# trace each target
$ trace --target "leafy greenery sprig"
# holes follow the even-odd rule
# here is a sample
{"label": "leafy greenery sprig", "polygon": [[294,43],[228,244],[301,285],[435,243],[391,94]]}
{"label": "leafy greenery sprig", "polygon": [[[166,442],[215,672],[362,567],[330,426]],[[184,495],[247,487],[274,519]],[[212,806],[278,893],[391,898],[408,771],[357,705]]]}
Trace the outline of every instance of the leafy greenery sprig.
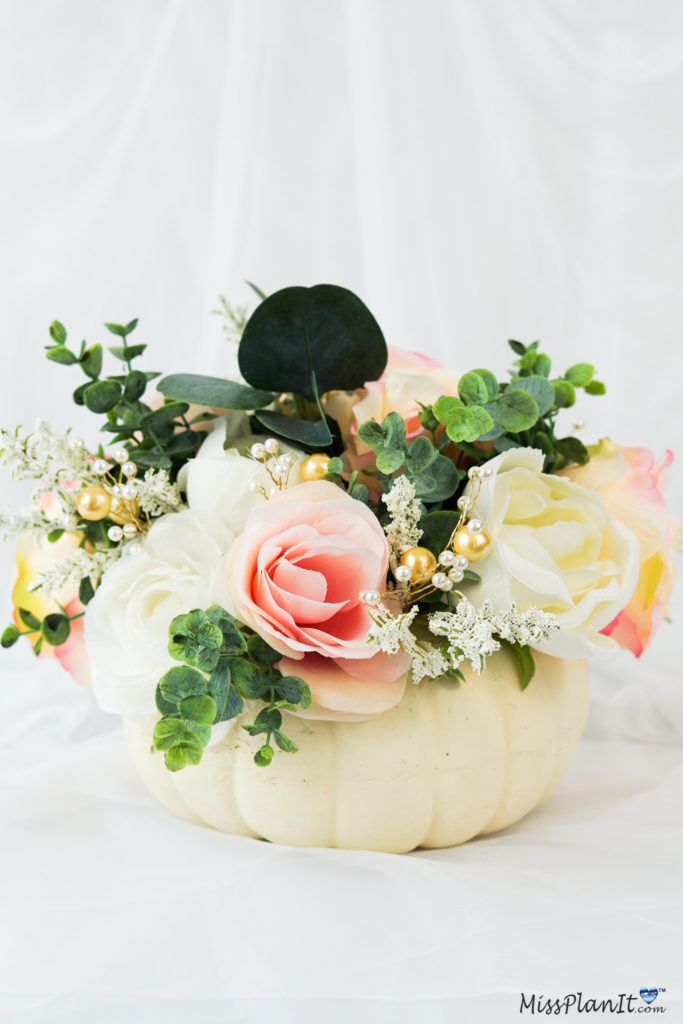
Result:
{"label": "leafy greenery sprig", "polygon": [[70,616],[66,609],[59,605],[60,611],[51,613],[40,619],[28,609],[19,608],[18,613],[21,620],[26,629],[21,631],[13,622],[5,628],[0,639],[0,645],[4,648],[11,648],[23,636],[31,637],[38,634],[33,647],[34,655],[40,654],[44,642],[54,647],[64,645],[70,636],[72,622],[84,616],[84,611]]}
{"label": "leafy greenery sprig", "polygon": [[439,444],[435,446],[427,436],[421,435],[407,443],[405,421],[397,412],[390,412],[380,424],[373,419],[361,425],[358,431],[358,438],[376,454],[377,476],[384,491],[390,488],[392,475],[400,471],[414,485],[417,497],[425,502],[434,503],[445,501],[453,496],[465,474],[463,470],[458,470],[452,461],[440,453]]}
{"label": "leafy greenery sprig", "polygon": [[[77,353],[67,346],[67,331],[59,321],[52,322],[50,333],[53,343],[47,346],[47,358],[61,365],[79,367],[88,379],[73,391],[73,402],[107,418],[100,430],[113,435],[110,443],[125,443],[132,461],[141,469],[165,469],[174,480],[181,467],[199,446],[202,436],[185,417],[190,407],[188,401],[167,401],[155,410],[143,400],[149,383],[160,376],[160,372],[139,370],[132,365],[146,350],[146,344],[129,344],[128,339],[139,322],[135,319],[125,325],[108,323],[104,326],[120,340],[120,344],[109,346],[108,351],[123,364],[124,373],[103,376],[103,347],[99,344],[88,346],[84,340]],[[204,414],[192,421],[207,419]]]}
{"label": "leafy greenery sprig", "polygon": [[[594,379],[594,367],[586,362],[573,365],[561,377],[550,379],[552,363],[547,355],[538,351],[538,341],[526,346],[518,341],[509,341],[510,346],[519,357],[514,364],[516,368],[510,381],[500,383],[491,371],[479,368],[465,373],[458,383],[458,396],[443,396],[429,409],[424,409],[421,418],[425,426],[434,420],[445,427],[447,436],[468,455],[481,461],[511,448],[527,446],[539,448],[545,455],[544,468],[545,472],[555,472],[570,463],[586,464],[589,460],[589,453],[581,441],[573,436],[557,438],[555,431],[556,419],[560,411],[575,404],[576,388],[583,388],[587,394],[598,395],[605,393],[605,384]],[[480,446],[491,441],[490,451]]]}
{"label": "leafy greenery sprig", "polygon": [[259,700],[265,704],[252,723],[242,726],[251,735],[264,735],[264,742],[254,756],[256,765],[267,766],[275,756],[272,741],[284,752],[296,752],[299,748],[282,730],[282,711],[311,706],[311,695],[309,686],[299,677],[283,675],[274,665],[283,657],[257,634],[240,624],[220,606],[214,605],[205,610],[196,609],[175,618],[169,628],[169,654],[182,664],[167,671],[156,688],[156,705],[162,716],[155,726],[153,740],[155,747],[164,752],[166,767],[175,772],[190,764],[198,764],[210,739],[212,725],[235,718],[244,710],[244,700]]}

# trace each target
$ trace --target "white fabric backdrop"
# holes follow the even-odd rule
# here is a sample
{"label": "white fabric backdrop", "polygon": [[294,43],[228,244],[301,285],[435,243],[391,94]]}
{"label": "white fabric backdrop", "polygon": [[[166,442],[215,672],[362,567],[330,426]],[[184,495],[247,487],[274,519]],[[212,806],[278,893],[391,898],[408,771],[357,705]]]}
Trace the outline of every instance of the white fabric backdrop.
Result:
{"label": "white fabric backdrop", "polygon": [[[233,357],[210,310],[220,290],[236,302],[249,301],[244,277],[270,291],[287,284],[332,281],[357,290],[378,317],[390,344],[417,349],[457,366],[507,366],[506,338],[541,339],[561,367],[588,358],[609,386],[606,399],[583,399],[575,414],[587,421],[584,436],[682,451],[683,200],[683,7],[675,0],[111,0],[0,0],[1,423],[31,423],[38,415],[93,437],[87,418],[64,402],[69,372],[41,360],[47,325],[58,316],[74,336],[103,341],[102,322],[139,316],[150,359],[159,369],[224,371]],[[595,672],[595,708],[576,766],[556,801],[508,834],[457,851],[403,858],[283,851],[195,831],[155,811],[128,769],[116,724],[25,651],[8,655],[0,696],[3,743],[6,901],[0,1008],[8,1021],[107,1020],[250,1020],[281,1012],[303,1021],[304,1004],[336,1021],[354,1018],[409,1014],[428,1020],[513,1018],[516,991],[667,985],[674,992],[676,938],[680,938],[676,785],[680,787],[683,720],[678,629],[667,627],[639,665],[625,657]],[[276,907],[293,915],[291,940],[281,920],[260,938],[246,900],[266,919],[266,899],[255,887],[269,871]],[[175,1003],[163,1002],[153,949],[172,972]],[[186,948],[182,933],[198,943],[183,980],[172,965]],[[261,1002],[252,979],[260,955],[270,971]],[[683,477],[676,471],[670,488],[676,509],[683,509]],[[163,892],[177,892],[179,910],[166,917]],[[156,931],[149,922],[161,912],[168,923]],[[97,996],[112,999],[107,1018]]]}

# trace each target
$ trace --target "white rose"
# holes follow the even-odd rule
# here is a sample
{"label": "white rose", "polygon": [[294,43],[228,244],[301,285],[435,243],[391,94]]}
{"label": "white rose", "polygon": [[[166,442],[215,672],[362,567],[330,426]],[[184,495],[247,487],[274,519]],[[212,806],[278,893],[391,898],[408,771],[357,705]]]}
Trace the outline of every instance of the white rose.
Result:
{"label": "white rose", "polygon": [[99,704],[107,711],[138,719],[154,714],[156,685],[165,671],[176,663],[168,653],[169,626],[173,618],[194,608],[205,608],[210,605],[209,586],[212,574],[223,552],[197,515],[185,510],[161,518],[154,523],[145,539],[142,552],[122,557],[105,575],[85,614],[85,641],[92,672],[92,687]]}
{"label": "white rose", "polygon": [[[266,498],[250,490],[251,483],[260,484],[267,492],[274,484],[262,462],[255,460],[248,455],[252,443],[265,441],[265,436],[242,436],[235,440],[235,446],[225,450],[226,419],[216,421],[216,427],[203,443],[196,456],[184,466],[179,482],[186,495],[189,508],[209,517],[217,536],[221,525],[234,535],[241,533],[251,509],[262,506]],[[306,456],[301,450],[279,441],[280,453],[293,453],[297,460],[289,472],[288,487],[301,482],[300,472],[301,460]]]}
{"label": "white rose", "polygon": [[468,597],[479,606],[487,597],[497,607],[506,609],[514,601],[522,611],[532,605],[556,615],[560,630],[542,650],[557,657],[578,658],[616,647],[614,641],[600,633],[628,602],[637,580],[639,545],[632,533],[607,513],[601,498],[567,479],[542,472],[543,454],[533,448],[514,448],[485,463],[494,473],[483,484],[474,515],[480,518],[494,541],[489,556],[471,567],[480,574],[482,582],[468,589]]}

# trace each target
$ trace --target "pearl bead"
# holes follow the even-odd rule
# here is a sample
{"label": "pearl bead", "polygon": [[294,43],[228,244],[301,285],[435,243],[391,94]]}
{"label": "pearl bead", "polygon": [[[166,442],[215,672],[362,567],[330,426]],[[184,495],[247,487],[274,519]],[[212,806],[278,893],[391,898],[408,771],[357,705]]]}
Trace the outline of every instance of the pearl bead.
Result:
{"label": "pearl bead", "polygon": [[480,470],[480,477],[488,479],[493,476],[493,470],[488,466],[483,466]]}
{"label": "pearl bead", "polygon": [[121,487],[120,496],[128,501],[133,500],[136,496],[136,490],[133,486],[126,484]]}
{"label": "pearl bead", "polygon": [[572,425],[573,429],[578,430],[579,430],[583,429],[585,425],[585,421],[581,419],[577,419]]}
{"label": "pearl bead", "polygon": [[108,529],[107,534],[108,538],[113,542],[117,542],[121,541],[124,535],[121,526],[113,525]]}
{"label": "pearl bead", "polygon": [[439,589],[443,589],[447,581],[447,577],[444,573],[440,572],[435,572],[432,577],[431,582],[433,586]]}
{"label": "pearl bead", "polygon": [[125,476],[130,477],[135,477],[137,473],[137,465],[131,460],[127,460],[122,466],[122,471]]}
{"label": "pearl bead", "polygon": [[143,545],[137,541],[132,543],[128,543],[125,547],[124,554],[132,556],[135,556],[139,554],[143,551]]}
{"label": "pearl bead", "polygon": [[80,492],[76,499],[76,507],[81,517],[89,521],[98,521],[104,519],[110,511],[111,503],[111,497],[105,489],[99,485],[89,485]]}
{"label": "pearl bead", "polygon": [[308,456],[301,464],[301,479],[305,482],[311,482],[323,479],[328,472],[329,456],[321,453],[317,453]]}
{"label": "pearl bead", "polygon": [[468,530],[473,534],[479,533],[483,529],[483,525],[481,521],[477,518],[473,518],[468,521],[467,526]]}
{"label": "pearl bead", "polygon": [[254,443],[250,449],[250,453],[253,458],[257,460],[263,460],[266,456],[267,453],[265,447],[262,443]]}
{"label": "pearl bead", "polygon": [[122,447],[115,450],[113,454],[113,458],[117,463],[122,464],[128,461],[129,457],[129,453],[126,448]]}
{"label": "pearl bead", "polygon": [[482,560],[489,554],[492,545],[492,541],[488,532],[483,528],[478,532],[472,533],[469,529],[469,524],[457,531],[453,540],[453,546],[455,551],[467,558],[469,562],[474,562]]}
{"label": "pearl bead", "polygon": [[472,503],[471,499],[468,496],[464,495],[458,499],[457,504],[458,509],[463,512],[468,511]]}
{"label": "pearl bead", "polygon": [[268,438],[264,444],[265,451],[270,455],[274,456],[278,454],[279,450],[279,445],[277,441],[273,438]]}
{"label": "pearl bead", "polygon": [[452,568],[448,574],[448,578],[454,583],[461,582],[464,578],[464,573],[462,569],[458,568]]}
{"label": "pearl bead", "polygon": [[296,460],[294,455],[291,453],[286,453],[279,456],[277,461],[279,465],[286,466],[284,467],[290,468],[293,466]]}
{"label": "pearl bead", "polygon": [[119,484],[115,484],[112,489],[112,493],[118,498],[123,497],[123,485]]}
{"label": "pearl bead", "polygon": [[249,491],[253,494],[263,494],[264,490],[261,484],[256,480],[251,480],[248,486]]}
{"label": "pearl bead", "polygon": [[78,525],[78,520],[76,516],[70,515],[66,515],[61,518],[61,527],[66,530],[70,530],[75,529]]}
{"label": "pearl bead", "polygon": [[456,556],[451,550],[444,550],[439,556],[438,561],[441,565],[448,566],[454,564]]}
{"label": "pearl bead", "polygon": [[401,583],[406,583],[410,581],[411,577],[411,570],[408,566],[400,565],[396,570],[394,574],[397,580]]}
{"label": "pearl bead", "polygon": [[130,522],[126,522],[122,527],[124,536],[129,537],[134,536],[138,531],[136,524]]}
{"label": "pearl bead", "polygon": [[480,470],[478,466],[473,466],[468,469],[468,476],[470,480],[473,480],[479,478]]}
{"label": "pearl bead", "polygon": [[437,565],[436,559],[432,552],[427,548],[416,546],[404,553],[401,559],[401,565],[410,568],[411,572],[411,582],[425,581],[431,577]]}
{"label": "pearl bead", "polygon": [[273,485],[269,488],[268,492],[268,496],[271,498],[275,497],[279,492],[279,488],[275,485]]}
{"label": "pearl bead", "polygon": [[283,478],[287,476],[289,472],[289,467],[278,462],[272,469],[273,475],[279,478]]}
{"label": "pearl bead", "polygon": [[363,597],[362,602],[369,605],[374,606],[380,604],[381,596],[378,591],[374,590],[368,590],[366,591],[362,591]]}
{"label": "pearl bead", "polygon": [[84,443],[82,439],[76,438],[69,441],[69,447],[73,450],[79,450],[84,448]]}
{"label": "pearl bead", "polygon": [[97,475],[103,475],[108,472],[109,468],[109,463],[102,459],[97,459],[92,463],[92,468],[93,472]]}
{"label": "pearl bead", "polygon": [[454,563],[454,567],[458,569],[465,570],[468,565],[468,559],[462,555],[455,555]]}

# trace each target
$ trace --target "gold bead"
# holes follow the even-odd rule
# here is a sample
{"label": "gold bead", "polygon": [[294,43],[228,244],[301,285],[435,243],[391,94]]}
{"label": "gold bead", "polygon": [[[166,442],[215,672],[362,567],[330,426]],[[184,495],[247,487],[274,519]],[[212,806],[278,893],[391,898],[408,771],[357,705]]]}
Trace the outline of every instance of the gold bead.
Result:
{"label": "gold bead", "polygon": [[89,521],[98,521],[104,519],[110,511],[111,505],[111,497],[107,491],[100,485],[89,485],[80,492],[76,500],[76,506],[81,517]]}
{"label": "gold bead", "polygon": [[321,453],[309,455],[302,463],[300,472],[301,480],[305,482],[311,482],[323,479],[328,472],[329,456]]}
{"label": "gold bead", "polygon": [[419,581],[427,582],[431,577],[435,570],[437,565],[437,560],[430,550],[426,548],[417,546],[410,549],[403,554],[400,564],[407,567],[411,570],[411,583],[415,584]]}
{"label": "gold bead", "polygon": [[453,539],[452,546],[455,552],[465,557],[468,561],[473,562],[482,560],[490,553],[492,542],[490,534],[484,529],[472,534],[465,525],[458,530]]}

